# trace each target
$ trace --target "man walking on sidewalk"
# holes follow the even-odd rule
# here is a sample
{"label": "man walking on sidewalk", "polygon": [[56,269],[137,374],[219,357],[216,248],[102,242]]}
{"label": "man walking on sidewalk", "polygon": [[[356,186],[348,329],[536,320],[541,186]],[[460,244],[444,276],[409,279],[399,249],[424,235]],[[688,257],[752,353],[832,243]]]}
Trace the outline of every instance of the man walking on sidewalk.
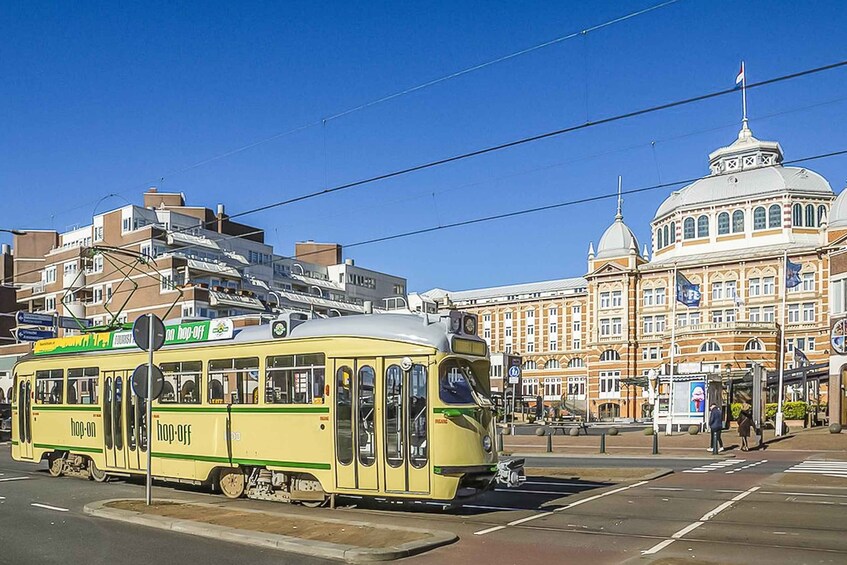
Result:
{"label": "man walking on sidewalk", "polygon": [[724,451],[721,435],[723,421],[721,409],[715,404],[714,403],[710,405],[709,421],[708,422],[711,434],[711,447],[707,450],[714,451],[716,445],[719,451]]}

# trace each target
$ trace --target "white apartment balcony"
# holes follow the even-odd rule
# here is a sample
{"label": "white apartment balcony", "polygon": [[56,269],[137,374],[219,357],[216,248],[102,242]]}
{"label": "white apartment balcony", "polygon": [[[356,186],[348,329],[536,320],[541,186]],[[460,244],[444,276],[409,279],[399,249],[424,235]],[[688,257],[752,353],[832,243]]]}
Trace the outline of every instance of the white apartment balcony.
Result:
{"label": "white apartment balcony", "polygon": [[86,284],[86,274],[83,270],[78,272],[68,273],[63,273],[63,289],[78,289],[83,288]]}
{"label": "white apartment balcony", "polygon": [[85,303],[76,299],[75,301],[63,302],[63,306],[65,311],[68,316],[72,316],[83,320],[86,316]]}

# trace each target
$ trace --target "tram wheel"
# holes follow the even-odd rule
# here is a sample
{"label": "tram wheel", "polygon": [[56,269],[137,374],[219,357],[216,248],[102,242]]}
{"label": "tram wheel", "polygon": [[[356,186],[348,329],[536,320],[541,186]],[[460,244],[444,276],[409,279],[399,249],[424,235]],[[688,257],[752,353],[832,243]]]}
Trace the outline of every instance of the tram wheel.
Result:
{"label": "tram wheel", "polygon": [[89,478],[97,482],[103,483],[108,480],[109,476],[106,472],[98,468],[93,460],[89,458],[88,470],[89,474]]}
{"label": "tram wheel", "polygon": [[47,460],[48,464],[48,468],[50,475],[54,477],[58,477],[62,476],[64,469],[64,459],[61,454],[53,453],[52,455],[48,456]]}
{"label": "tram wheel", "polygon": [[245,488],[245,476],[242,470],[238,468],[225,468],[220,471],[218,479],[218,485],[222,493],[228,498],[234,499],[239,498],[244,494]]}
{"label": "tram wheel", "polygon": [[297,503],[308,508],[317,508],[322,506],[326,504],[328,500],[328,497],[326,497],[322,500],[310,501],[301,500]]}

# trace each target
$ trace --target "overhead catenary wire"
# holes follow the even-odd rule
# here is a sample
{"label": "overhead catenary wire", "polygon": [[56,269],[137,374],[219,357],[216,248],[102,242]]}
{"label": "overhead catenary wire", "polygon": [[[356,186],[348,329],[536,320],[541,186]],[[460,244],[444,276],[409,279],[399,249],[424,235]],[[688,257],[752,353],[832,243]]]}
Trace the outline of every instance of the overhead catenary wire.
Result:
{"label": "overhead catenary wire", "polygon": [[[247,143],[166,173],[155,178],[136,185],[118,194],[113,193],[108,196],[115,196],[136,190],[157,181],[163,181],[165,177],[181,174],[279,139],[319,126],[324,126],[328,122],[431,87],[436,85],[554,45],[579,37],[586,37],[592,33],[677,3],[682,0],[667,0],[658,4],[644,8],[568,34],[480,63],[450,73],[352,107],[304,124]],[[75,207],[66,209],[65,212],[87,207],[89,203]]]}
{"label": "overhead catenary wire", "polygon": [[[292,204],[389,179],[403,176],[416,172],[514,147],[539,141],[586,129],[708,100],[736,92],[737,88],[729,88],[614,115],[596,120],[510,141],[503,143],[440,159],[320,190],[315,191],[291,198],[263,205],[227,216],[229,220]],[[847,60],[842,60],[837,62],[782,75],[746,85],[748,89],[758,88],[845,67]],[[216,224],[218,220],[214,219],[196,226],[189,226],[170,231],[174,233],[181,233]],[[31,274],[41,269],[17,275]]]}

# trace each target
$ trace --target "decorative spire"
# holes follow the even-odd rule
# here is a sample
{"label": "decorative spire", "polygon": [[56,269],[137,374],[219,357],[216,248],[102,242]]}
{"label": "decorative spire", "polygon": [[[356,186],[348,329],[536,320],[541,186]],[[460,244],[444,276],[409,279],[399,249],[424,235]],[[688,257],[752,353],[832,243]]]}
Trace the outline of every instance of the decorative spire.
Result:
{"label": "decorative spire", "polygon": [[619,174],[618,181],[618,185],[617,208],[617,212],[615,218],[617,220],[622,220],[623,216],[622,215],[622,199],[621,194],[622,182],[622,178]]}
{"label": "decorative spire", "polygon": [[593,259],[595,255],[594,247],[593,246],[593,242],[590,242],[589,244],[588,257],[589,259]]}
{"label": "decorative spire", "polygon": [[644,258],[648,258],[649,252],[649,250],[647,245],[646,242],[643,246],[643,251],[642,255]]}

